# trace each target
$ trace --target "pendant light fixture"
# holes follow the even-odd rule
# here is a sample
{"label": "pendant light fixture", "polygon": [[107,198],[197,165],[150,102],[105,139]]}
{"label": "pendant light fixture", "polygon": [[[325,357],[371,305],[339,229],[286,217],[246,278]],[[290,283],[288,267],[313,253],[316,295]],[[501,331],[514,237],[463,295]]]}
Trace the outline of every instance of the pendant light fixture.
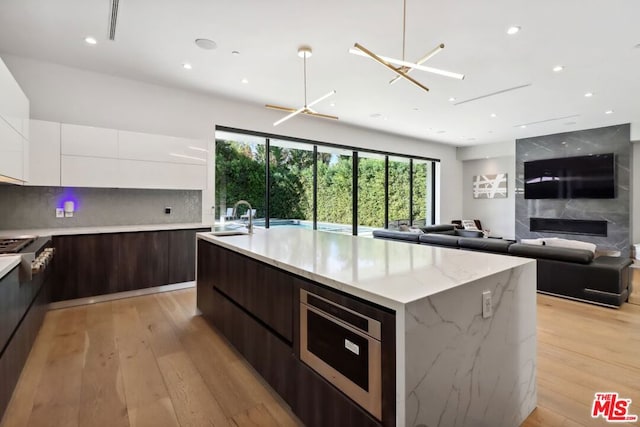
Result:
{"label": "pendant light fixture", "polygon": [[441,43],[417,61],[413,63],[405,60],[406,36],[406,0],[403,0],[403,22],[402,45],[402,58],[401,60],[376,54],[358,43],[355,43],[353,48],[349,50],[350,53],[361,56],[368,57],[372,59],[394,72],[397,75],[388,83],[393,84],[402,78],[412,83],[425,91],[429,91],[429,89],[421,83],[407,75],[414,70],[419,70],[461,80],[464,79],[464,75],[448,71],[422,65],[424,63],[444,49],[445,45]]}
{"label": "pendant light fixture", "polygon": [[303,46],[298,49],[298,54],[303,60],[304,101],[304,105],[298,109],[267,104],[264,106],[267,108],[291,113],[274,123],[273,126],[277,126],[282,123],[299,114],[306,114],[311,116],[329,119],[338,120],[337,116],[322,114],[310,108],[335,94],[335,89],[312,102],[307,105],[307,85],[306,64],[307,58],[311,57],[312,53],[312,49],[307,46]]}

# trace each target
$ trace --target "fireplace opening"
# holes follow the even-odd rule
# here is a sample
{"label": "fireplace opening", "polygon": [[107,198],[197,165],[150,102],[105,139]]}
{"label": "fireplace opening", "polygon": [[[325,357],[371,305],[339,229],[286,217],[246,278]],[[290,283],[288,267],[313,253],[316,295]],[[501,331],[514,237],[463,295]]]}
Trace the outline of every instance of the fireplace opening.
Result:
{"label": "fireplace opening", "polygon": [[568,234],[589,235],[594,236],[607,237],[607,221],[599,220],[585,220],[567,219],[545,218],[530,218],[530,232],[543,232]]}

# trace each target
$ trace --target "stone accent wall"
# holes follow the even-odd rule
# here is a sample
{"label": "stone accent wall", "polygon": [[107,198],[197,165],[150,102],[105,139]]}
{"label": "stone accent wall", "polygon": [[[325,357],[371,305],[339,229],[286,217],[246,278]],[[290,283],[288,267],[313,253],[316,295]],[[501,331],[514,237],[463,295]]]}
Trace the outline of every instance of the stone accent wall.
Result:
{"label": "stone accent wall", "polygon": [[[630,249],[630,199],[631,157],[630,124],[599,128],[516,140],[516,238],[558,237],[595,243],[599,250],[619,250],[623,256],[628,257]],[[616,199],[548,199],[528,200],[524,199],[524,162],[534,160],[607,153],[614,153],[616,165]],[[608,237],[603,237],[569,234],[543,233],[533,233],[529,231],[529,217],[597,220],[606,220],[608,224]]]}

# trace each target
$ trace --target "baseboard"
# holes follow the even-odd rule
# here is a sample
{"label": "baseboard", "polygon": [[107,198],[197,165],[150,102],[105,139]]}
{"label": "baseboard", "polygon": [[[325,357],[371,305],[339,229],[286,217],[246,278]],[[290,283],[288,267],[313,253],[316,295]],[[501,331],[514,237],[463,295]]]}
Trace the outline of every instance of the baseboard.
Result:
{"label": "baseboard", "polygon": [[196,281],[190,281],[188,282],[184,282],[141,289],[96,296],[55,302],[48,305],[48,309],[52,310],[73,307],[83,305],[87,305],[127,298],[172,291],[196,287]]}

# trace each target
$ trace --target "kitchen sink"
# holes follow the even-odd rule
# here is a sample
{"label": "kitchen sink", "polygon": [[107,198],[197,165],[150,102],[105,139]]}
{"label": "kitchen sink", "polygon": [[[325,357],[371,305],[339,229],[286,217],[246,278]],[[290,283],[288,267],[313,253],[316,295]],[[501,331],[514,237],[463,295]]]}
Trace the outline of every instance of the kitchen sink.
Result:
{"label": "kitchen sink", "polygon": [[214,236],[223,237],[228,236],[249,235],[248,231],[234,230],[222,230],[218,231],[213,231],[208,234],[210,234]]}
{"label": "kitchen sink", "polygon": [[214,226],[210,234],[214,236],[228,236],[247,235],[249,234],[246,226],[242,224],[234,224],[229,224]]}

